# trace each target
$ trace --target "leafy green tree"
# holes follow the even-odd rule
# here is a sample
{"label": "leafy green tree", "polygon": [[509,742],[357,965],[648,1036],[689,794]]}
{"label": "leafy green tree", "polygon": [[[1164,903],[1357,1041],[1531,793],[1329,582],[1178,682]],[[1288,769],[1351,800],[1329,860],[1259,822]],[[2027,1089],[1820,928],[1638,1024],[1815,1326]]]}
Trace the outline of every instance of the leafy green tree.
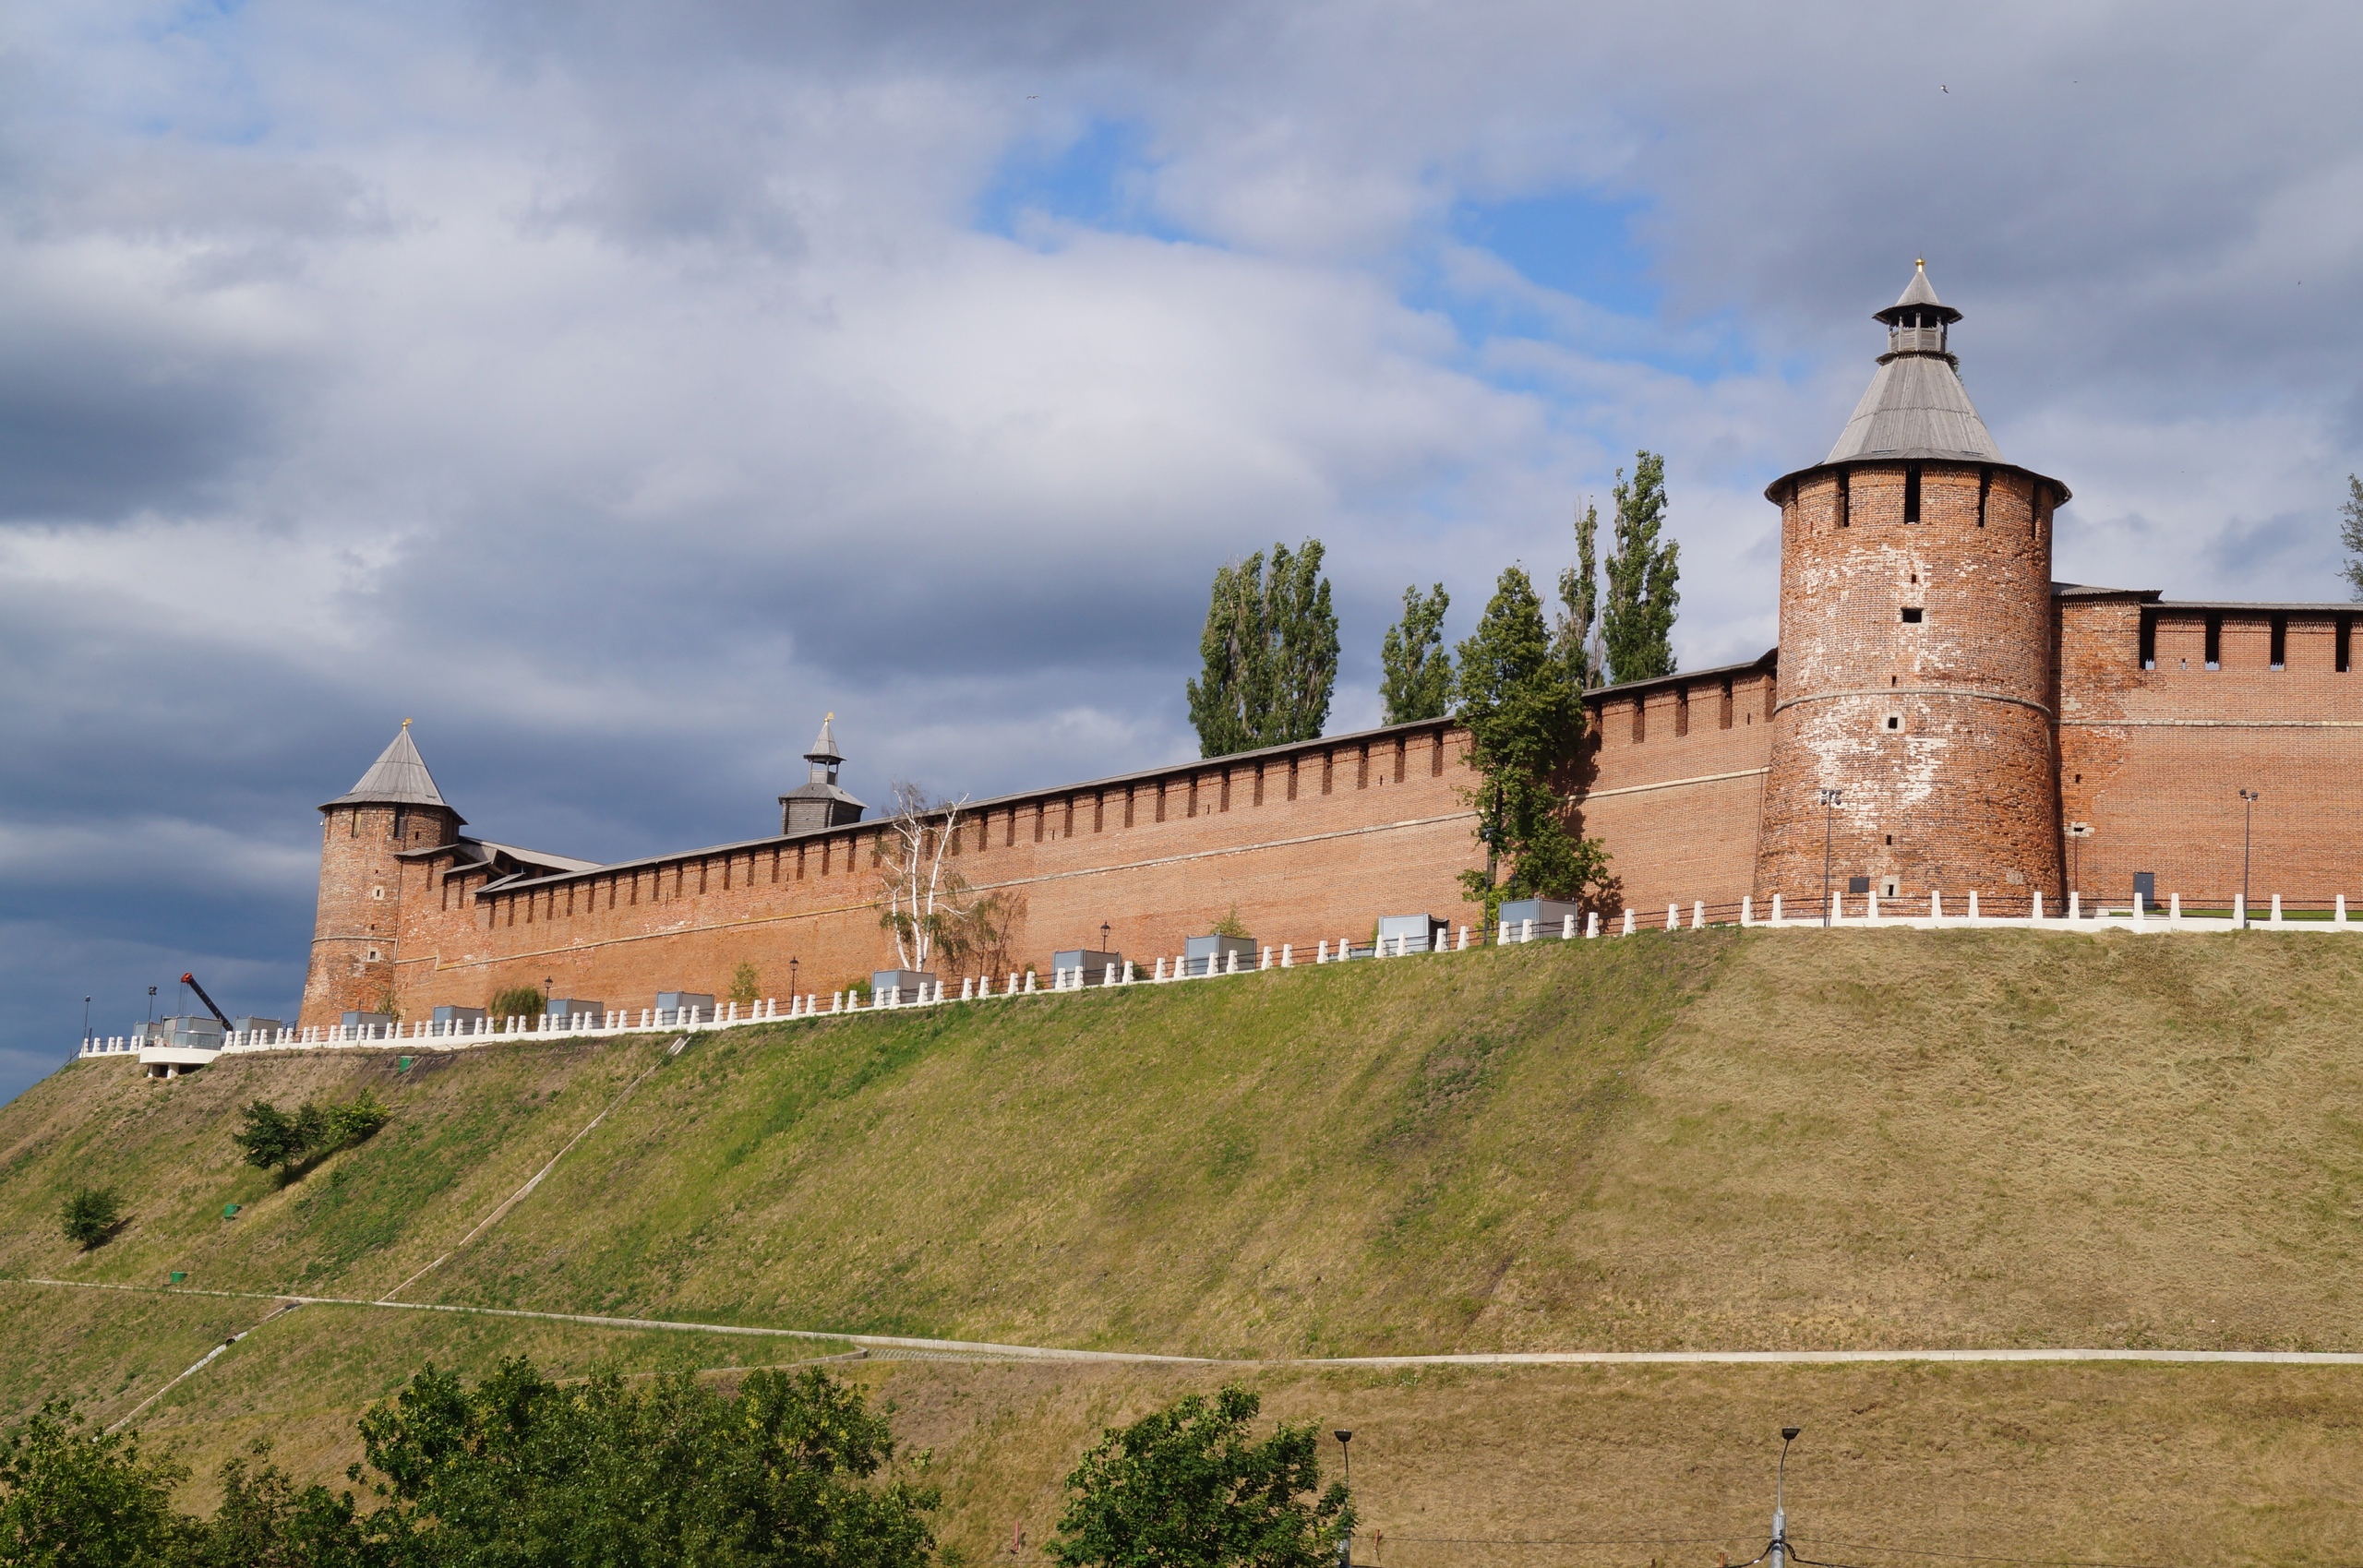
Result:
{"label": "leafy green tree", "polygon": [[1201,644],[1203,672],[1187,688],[1191,717],[1207,758],[1319,736],[1333,696],[1338,655],[1337,624],[1328,582],[1320,573],[1325,550],[1319,539],[1307,539],[1296,553],[1276,543],[1267,577],[1262,552],[1217,570]]}
{"label": "leafy green tree", "polygon": [[186,1471],[168,1458],[143,1455],[137,1435],[85,1431],[69,1401],[45,1403],[39,1412],[13,1425],[0,1440],[0,1564],[11,1568],[148,1568],[171,1562],[190,1537],[189,1525],[171,1505],[171,1493],[186,1477]]}
{"label": "leafy green tree", "polygon": [[271,1102],[258,1099],[242,1110],[242,1129],[230,1136],[245,1152],[245,1162],[258,1169],[288,1171],[302,1161],[311,1148],[301,1112],[293,1117],[281,1110]]}
{"label": "leafy green tree", "polygon": [[65,1236],[87,1252],[106,1241],[122,1220],[123,1207],[119,1193],[113,1188],[77,1187],[62,1204],[61,1222]]}
{"label": "leafy green tree", "polygon": [[2349,497],[2342,506],[2341,541],[2349,557],[2342,572],[2350,585],[2351,597],[2363,601],[2363,479],[2351,473],[2349,479]]}
{"label": "leafy green tree", "polygon": [[751,962],[742,961],[734,969],[728,994],[729,1000],[742,1004],[753,1003],[760,997],[760,975],[756,965]]}
{"label": "leafy green tree", "polygon": [[279,1169],[283,1181],[309,1158],[324,1155],[366,1140],[383,1127],[391,1113],[367,1090],[355,1101],[324,1106],[307,1100],[291,1116],[269,1101],[257,1100],[243,1109],[243,1129],[231,1136],[244,1149],[246,1163],[262,1169]]}
{"label": "leafy green tree", "polygon": [[1633,483],[1628,487],[1620,468],[1615,487],[1614,548],[1605,566],[1607,595],[1601,616],[1610,681],[1620,683],[1673,674],[1676,667],[1669,639],[1678,604],[1678,542],[1661,538],[1667,502],[1662,456],[1638,451]]}
{"label": "leafy green tree", "polygon": [[1442,717],[1448,710],[1452,695],[1453,668],[1441,628],[1450,598],[1441,582],[1424,595],[1414,584],[1405,590],[1403,619],[1386,632],[1382,648],[1382,693],[1385,707],[1385,722],[1390,724]]}
{"label": "leafy green tree", "polygon": [[1595,623],[1598,616],[1597,507],[1589,504],[1576,522],[1577,564],[1561,570],[1558,589],[1563,606],[1556,618],[1553,646],[1571,682],[1580,691],[1602,684],[1600,661],[1595,654]]}
{"label": "leafy green tree", "polygon": [[222,1495],[213,1518],[201,1524],[190,1520],[174,1568],[367,1568],[389,1561],[385,1544],[356,1514],[353,1493],[333,1494],[318,1484],[297,1489],[290,1478],[268,1462],[270,1441],[258,1440],[249,1451],[262,1467],[249,1475],[245,1456],[228,1459],[218,1473]]}
{"label": "leafy green tree", "polygon": [[937,1493],[901,1478],[881,1481],[895,1449],[886,1418],[869,1409],[862,1393],[819,1373],[751,1372],[729,1397],[682,1371],[634,1387],[611,1375],[559,1386],[518,1358],[473,1390],[430,1366],[390,1401],[370,1408],[360,1424],[368,1463],[386,1478],[390,1506],[370,1519],[410,1561],[425,1564],[501,1564],[505,1568],[654,1568],[684,1563],[788,1568],[924,1568],[935,1542],[926,1520]]}
{"label": "leafy green tree", "polygon": [[1347,1490],[1336,1483],[1321,1492],[1316,1427],[1282,1424],[1259,1442],[1248,1432],[1261,1407],[1256,1394],[1235,1384],[1224,1386],[1211,1402],[1192,1394],[1125,1428],[1109,1430],[1065,1481],[1070,1496],[1047,1555],[1062,1568],[1326,1568],[1355,1519]]}
{"label": "leafy green tree", "polygon": [[[1607,895],[1607,856],[1595,840],[1577,840],[1567,830],[1565,802],[1557,781],[1575,759],[1584,730],[1583,704],[1545,626],[1540,599],[1522,568],[1506,568],[1475,632],[1458,646],[1459,717],[1471,736],[1466,761],[1481,778],[1467,794],[1478,810],[1480,837],[1489,847],[1486,868],[1461,874],[1469,901],[1482,905],[1489,928],[1504,898],[1554,897],[1600,907]],[[1497,882],[1497,861],[1507,859],[1511,875]]]}
{"label": "leafy green tree", "polygon": [[381,1129],[390,1118],[390,1110],[375,1098],[373,1091],[366,1089],[357,1099],[333,1106],[327,1112],[327,1131],[322,1152],[352,1146],[365,1141]]}

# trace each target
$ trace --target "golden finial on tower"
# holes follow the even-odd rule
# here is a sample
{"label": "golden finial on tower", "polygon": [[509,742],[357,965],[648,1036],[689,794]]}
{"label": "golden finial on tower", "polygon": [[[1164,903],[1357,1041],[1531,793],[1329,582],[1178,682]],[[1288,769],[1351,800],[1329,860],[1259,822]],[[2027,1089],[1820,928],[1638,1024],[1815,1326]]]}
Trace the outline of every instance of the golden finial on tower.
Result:
{"label": "golden finial on tower", "polygon": [[402,722],[402,727],[406,730],[413,721],[408,717],[405,717]]}

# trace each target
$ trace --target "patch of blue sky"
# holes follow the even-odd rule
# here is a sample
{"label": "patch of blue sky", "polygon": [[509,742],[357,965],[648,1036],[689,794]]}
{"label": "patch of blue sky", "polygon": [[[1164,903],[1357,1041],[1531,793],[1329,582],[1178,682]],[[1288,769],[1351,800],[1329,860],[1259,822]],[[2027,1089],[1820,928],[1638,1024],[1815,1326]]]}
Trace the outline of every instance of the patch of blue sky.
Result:
{"label": "patch of blue sky", "polygon": [[1490,203],[1461,202],[1445,226],[1448,245],[1492,257],[1507,275],[1488,278],[1485,269],[1439,264],[1408,290],[1408,302],[1450,318],[1473,352],[1502,340],[1529,340],[1649,366],[1702,383],[1757,370],[1757,360],[1734,317],[1723,316],[1676,325],[1664,320],[1662,286],[1655,280],[1649,250],[1635,232],[1647,202],[1569,192]]}
{"label": "patch of blue sky", "polygon": [[245,147],[263,140],[277,126],[246,59],[246,0],[187,0],[163,11],[138,28],[139,38],[174,57],[187,90],[176,113],[145,114],[129,123],[137,133],[149,138],[177,137],[208,143]]}
{"label": "patch of blue sky", "polygon": [[1014,239],[1027,239],[1023,231],[1029,217],[1110,233],[1139,234],[1164,240],[1194,239],[1157,213],[1149,197],[1156,163],[1146,127],[1134,121],[1095,118],[1077,135],[1062,141],[1033,140],[1014,146],[976,203],[975,225],[982,231]]}

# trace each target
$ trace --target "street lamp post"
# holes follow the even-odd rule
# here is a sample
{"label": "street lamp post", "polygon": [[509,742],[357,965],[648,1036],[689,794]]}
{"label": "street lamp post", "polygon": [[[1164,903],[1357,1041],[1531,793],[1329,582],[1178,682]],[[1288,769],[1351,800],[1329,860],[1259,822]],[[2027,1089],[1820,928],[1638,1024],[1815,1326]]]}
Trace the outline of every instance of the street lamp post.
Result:
{"label": "street lamp post", "polygon": [[790,962],[791,975],[791,991],[792,1006],[795,998],[800,994],[798,988],[798,960],[792,955]]}
{"label": "street lamp post", "polygon": [[1102,946],[1100,951],[1104,952],[1110,951],[1109,945],[1111,932],[1111,928],[1110,923],[1103,921],[1100,929],[1102,940]]}
{"label": "street lamp post", "polygon": [[1824,924],[1827,929],[1832,923],[1831,894],[1831,868],[1834,833],[1834,811],[1842,801],[1842,789],[1826,787],[1819,790],[1820,802],[1825,806],[1826,817],[1824,885],[1823,889]]}
{"label": "street lamp post", "polygon": [[2260,792],[2242,787],[2238,793],[2244,803],[2242,905],[2242,924],[2244,929],[2249,922],[2250,854],[2253,806],[2261,796]]}
{"label": "street lamp post", "polygon": [[1801,1429],[1793,1426],[1781,1428],[1783,1445],[1776,1477],[1776,1506],[1772,1523],[1772,1538],[1767,1555],[1771,1568],[1785,1568],[1789,1547],[1785,1538],[1785,1514],[1784,1498],[1785,1461],[1790,1445],[1800,1433]]}
{"label": "street lamp post", "polygon": [[[1335,1429],[1332,1435],[1340,1442],[1343,1461],[1345,1485],[1350,1497],[1350,1441],[1354,1433],[1349,1429]],[[1351,1533],[1349,1529],[1339,1541],[1339,1568],[1351,1568]]]}

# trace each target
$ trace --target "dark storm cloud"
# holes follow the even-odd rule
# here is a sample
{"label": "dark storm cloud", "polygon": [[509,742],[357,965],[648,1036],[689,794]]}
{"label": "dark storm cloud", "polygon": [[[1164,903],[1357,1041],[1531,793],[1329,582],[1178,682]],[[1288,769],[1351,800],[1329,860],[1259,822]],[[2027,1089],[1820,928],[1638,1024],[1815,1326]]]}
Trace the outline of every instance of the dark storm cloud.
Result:
{"label": "dark storm cloud", "polygon": [[1927,255],[1975,396],[2008,452],[2076,487],[2060,541],[2062,575],[2192,592],[2311,599],[2335,592],[2332,512],[2359,452],[2353,297],[2363,251],[2363,114],[2344,78],[2363,29],[2351,7],[1991,6],[1929,17],[1829,6],[1017,5],[746,4],[163,9],[133,5],[26,14],[0,62],[0,920],[14,921],[0,965],[0,1093],[54,1059],[87,992],[119,1029],[155,975],[210,965],[261,1006],[291,1004],[308,929],[318,803],[349,785],[406,715],[447,794],[484,833],[612,858],[764,832],[820,712],[835,709],[855,791],[879,800],[895,775],[981,795],[1188,755],[1180,696],[1214,565],[1275,541],[1327,540],[1348,643],[1336,724],[1371,721],[1374,646],[1406,581],[1448,583],[1458,636],[1509,559],[1549,575],[1571,550],[1570,510],[1643,446],[1667,453],[1686,570],[1679,648],[1692,666],[1752,655],[1771,640],[1775,537],[1762,484],[1826,450],[1884,343],[1869,317]]}

